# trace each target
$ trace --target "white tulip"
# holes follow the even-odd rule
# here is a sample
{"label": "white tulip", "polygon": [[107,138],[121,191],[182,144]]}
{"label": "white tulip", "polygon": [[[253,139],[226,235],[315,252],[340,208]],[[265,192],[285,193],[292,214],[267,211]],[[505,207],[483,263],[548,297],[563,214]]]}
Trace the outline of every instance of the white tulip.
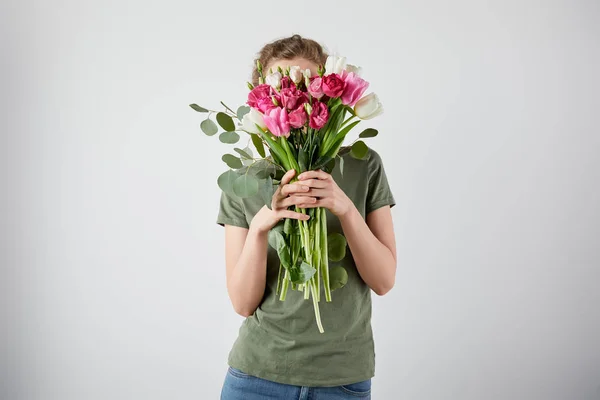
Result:
{"label": "white tulip", "polygon": [[303,73],[299,66],[292,66],[289,72],[289,76],[292,81],[297,84],[301,82],[303,78]]}
{"label": "white tulip", "polygon": [[355,114],[361,119],[365,120],[370,119],[382,113],[383,109],[382,105],[378,97],[375,93],[371,93],[361,98],[355,105],[354,110]]}
{"label": "white tulip", "polygon": [[263,130],[267,129],[263,119],[263,114],[256,109],[252,107],[249,112],[242,117],[242,124],[243,130],[249,133],[253,133],[257,134],[260,132],[256,125],[260,126]]}
{"label": "white tulip", "polygon": [[343,57],[335,55],[328,55],[325,65],[325,75],[333,73],[339,74],[346,66],[346,57]]}
{"label": "white tulip", "polygon": [[265,77],[265,83],[268,84],[274,88],[278,90],[280,88],[281,84],[282,74],[278,71],[274,71],[276,72],[271,73]]}
{"label": "white tulip", "polygon": [[363,68],[348,64],[347,63],[346,70],[349,74],[350,72],[354,72],[356,76],[360,76]]}

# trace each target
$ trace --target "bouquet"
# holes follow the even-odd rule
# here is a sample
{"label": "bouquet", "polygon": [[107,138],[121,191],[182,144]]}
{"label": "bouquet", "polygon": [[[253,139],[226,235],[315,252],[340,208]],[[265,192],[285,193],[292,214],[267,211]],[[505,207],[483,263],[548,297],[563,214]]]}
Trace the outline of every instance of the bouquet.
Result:
{"label": "bouquet", "polygon": [[[248,82],[249,93],[246,104],[235,111],[222,102],[223,111],[210,110],[193,103],[189,106],[196,111],[209,114],[199,125],[206,135],[213,136],[222,128],[219,138],[225,144],[237,144],[240,139],[239,131],[249,134],[248,145],[244,148],[234,147],[235,154],[224,154],[221,159],[231,168],[217,178],[218,186],[228,194],[241,198],[260,195],[270,209],[275,186],[287,170],[294,169],[296,174],[290,183],[294,182],[299,174],[308,170],[322,170],[330,173],[336,164],[343,175],[343,153],[349,151],[353,158],[366,159],[369,149],[362,139],[377,136],[378,130],[371,128],[364,129],[352,144],[341,149],[347,134],[362,120],[369,120],[384,111],[376,94],[363,95],[370,84],[360,76],[360,68],[346,63],[346,57],[328,56],[325,65],[318,65],[318,75],[312,76],[310,69],[302,70],[299,66],[271,69],[265,74],[258,60],[259,84],[255,86]],[[312,297],[317,325],[320,333],[324,332],[319,311],[322,283],[326,302],[332,302],[331,292],[344,286],[349,276],[342,266],[329,267],[329,261],[338,262],[344,257],[347,244],[343,235],[339,233],[328,234],[325,207],[305,208],[293,206],[295,211],[311,215],[308,220],[286,219],[271,230],[268,237],[269,245],[276,249],[280,262],[276,293],[281,301],[285,300],[289,289],[302,291],[306,300]],[[259,157],[255,157],[249,145],[251,141]]]}

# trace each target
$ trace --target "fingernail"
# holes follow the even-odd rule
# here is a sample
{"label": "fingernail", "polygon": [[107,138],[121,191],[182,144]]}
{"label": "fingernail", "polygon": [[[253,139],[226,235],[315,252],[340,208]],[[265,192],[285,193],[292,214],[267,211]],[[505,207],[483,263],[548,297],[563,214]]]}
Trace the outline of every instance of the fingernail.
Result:
{"label": "fingernail", "polygon": [[309,188],[308,186],[304,186],[303,184],[302,189],[302,190],[306,191],[310,189]]}

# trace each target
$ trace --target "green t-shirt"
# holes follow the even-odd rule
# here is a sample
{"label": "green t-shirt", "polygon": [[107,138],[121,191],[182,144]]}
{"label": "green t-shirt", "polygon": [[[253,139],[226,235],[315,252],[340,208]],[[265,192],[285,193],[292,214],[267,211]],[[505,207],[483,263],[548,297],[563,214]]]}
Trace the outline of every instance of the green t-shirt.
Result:
{"label": "green t-shirt", "polygon": [[[281,383],[303,386],[334,386],[353,383],[371,378],[375,372],[375,353],[371,322],[371,291],[359,275],[348,247],[344,259],[338,263],[348,271],[348,280],[345,286],[332,292],[332,301],[326,303],[322,284],[319,306],[324,333],[319,332],[315,318],[312,298],[305,300],[302,292],[289,288],[285,302],[280,300],[276,294],[279,260],[275,250],[268,245],[266,286],[263,299],[254,313],[244,320],[239,330],[239,335],[229,354],[228,361],[229,365],[251,375]],[[337,165],[331,173],[337,184],[353,202],[363,217],[371,211],[386,205],[394,206],[395,202],[380,156],[371,148],[367,160],[358,160],[346,153],[343,157],[343,176]],[[235,198],[222,191],[217,224],[227,224],[248,228],[253,217],[265,204],[259,195],[246,199]],[[327,210],[327,233],[343,233],[339,219]],[[337,264],[330,261],[330,267]]]}

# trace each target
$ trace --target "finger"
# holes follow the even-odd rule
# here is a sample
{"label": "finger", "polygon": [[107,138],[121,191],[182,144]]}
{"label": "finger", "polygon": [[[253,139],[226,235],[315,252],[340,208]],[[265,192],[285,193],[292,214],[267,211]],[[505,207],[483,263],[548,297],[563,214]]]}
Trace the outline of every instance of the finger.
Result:
{"label": "finger", "polygon": [[310,217],[309,215],[296,212],[289,210],[283,210],[279,212],[278,217],[283,218],[287,218],[304,220],[308,220]]}
{"label": "finger", "polygon": [[298,177],[299,180],[314,179],[318,179],[325,180],[330,179],[331,175],[321,170],[314,170],[312,171],[306,171],[300,174]]}
{"label": "finger", "polygon": [[282,187],[281,192],[283,196],[287,196],[293,193],[307,192],[310,188],[306,185],[297,182],[291,184],[287,184]]}
{"label": "finger", "polygon": [[283,208],[286,208],[293,205],[297,205],[301,203],[309,203],[311,204],[316,202],[318,200],[314,197],[310,197],[294,195],[285,198],[278,203],[278,207],[279,206]]}
{"label": "finger", "polygon": [[297,204],[297,207],[302,208],[311,208],[322,207],[324,206],[323,201],[324,200],[316,199],[316,201],[304,202]]}
{"label": "finger", "polygon": [[315,178],[310,178],[312,179],[305,179],[298,181],[303,185],[308,186],[312,188],[325,188],[331,184],[328,180],[324,180]]}
{"label": "finger", "polygon": [[297,172],[293,169],[291,169],[287,171],[281,179],[280,184],[280,186],[283,186],[289,183],[295,174]]}

